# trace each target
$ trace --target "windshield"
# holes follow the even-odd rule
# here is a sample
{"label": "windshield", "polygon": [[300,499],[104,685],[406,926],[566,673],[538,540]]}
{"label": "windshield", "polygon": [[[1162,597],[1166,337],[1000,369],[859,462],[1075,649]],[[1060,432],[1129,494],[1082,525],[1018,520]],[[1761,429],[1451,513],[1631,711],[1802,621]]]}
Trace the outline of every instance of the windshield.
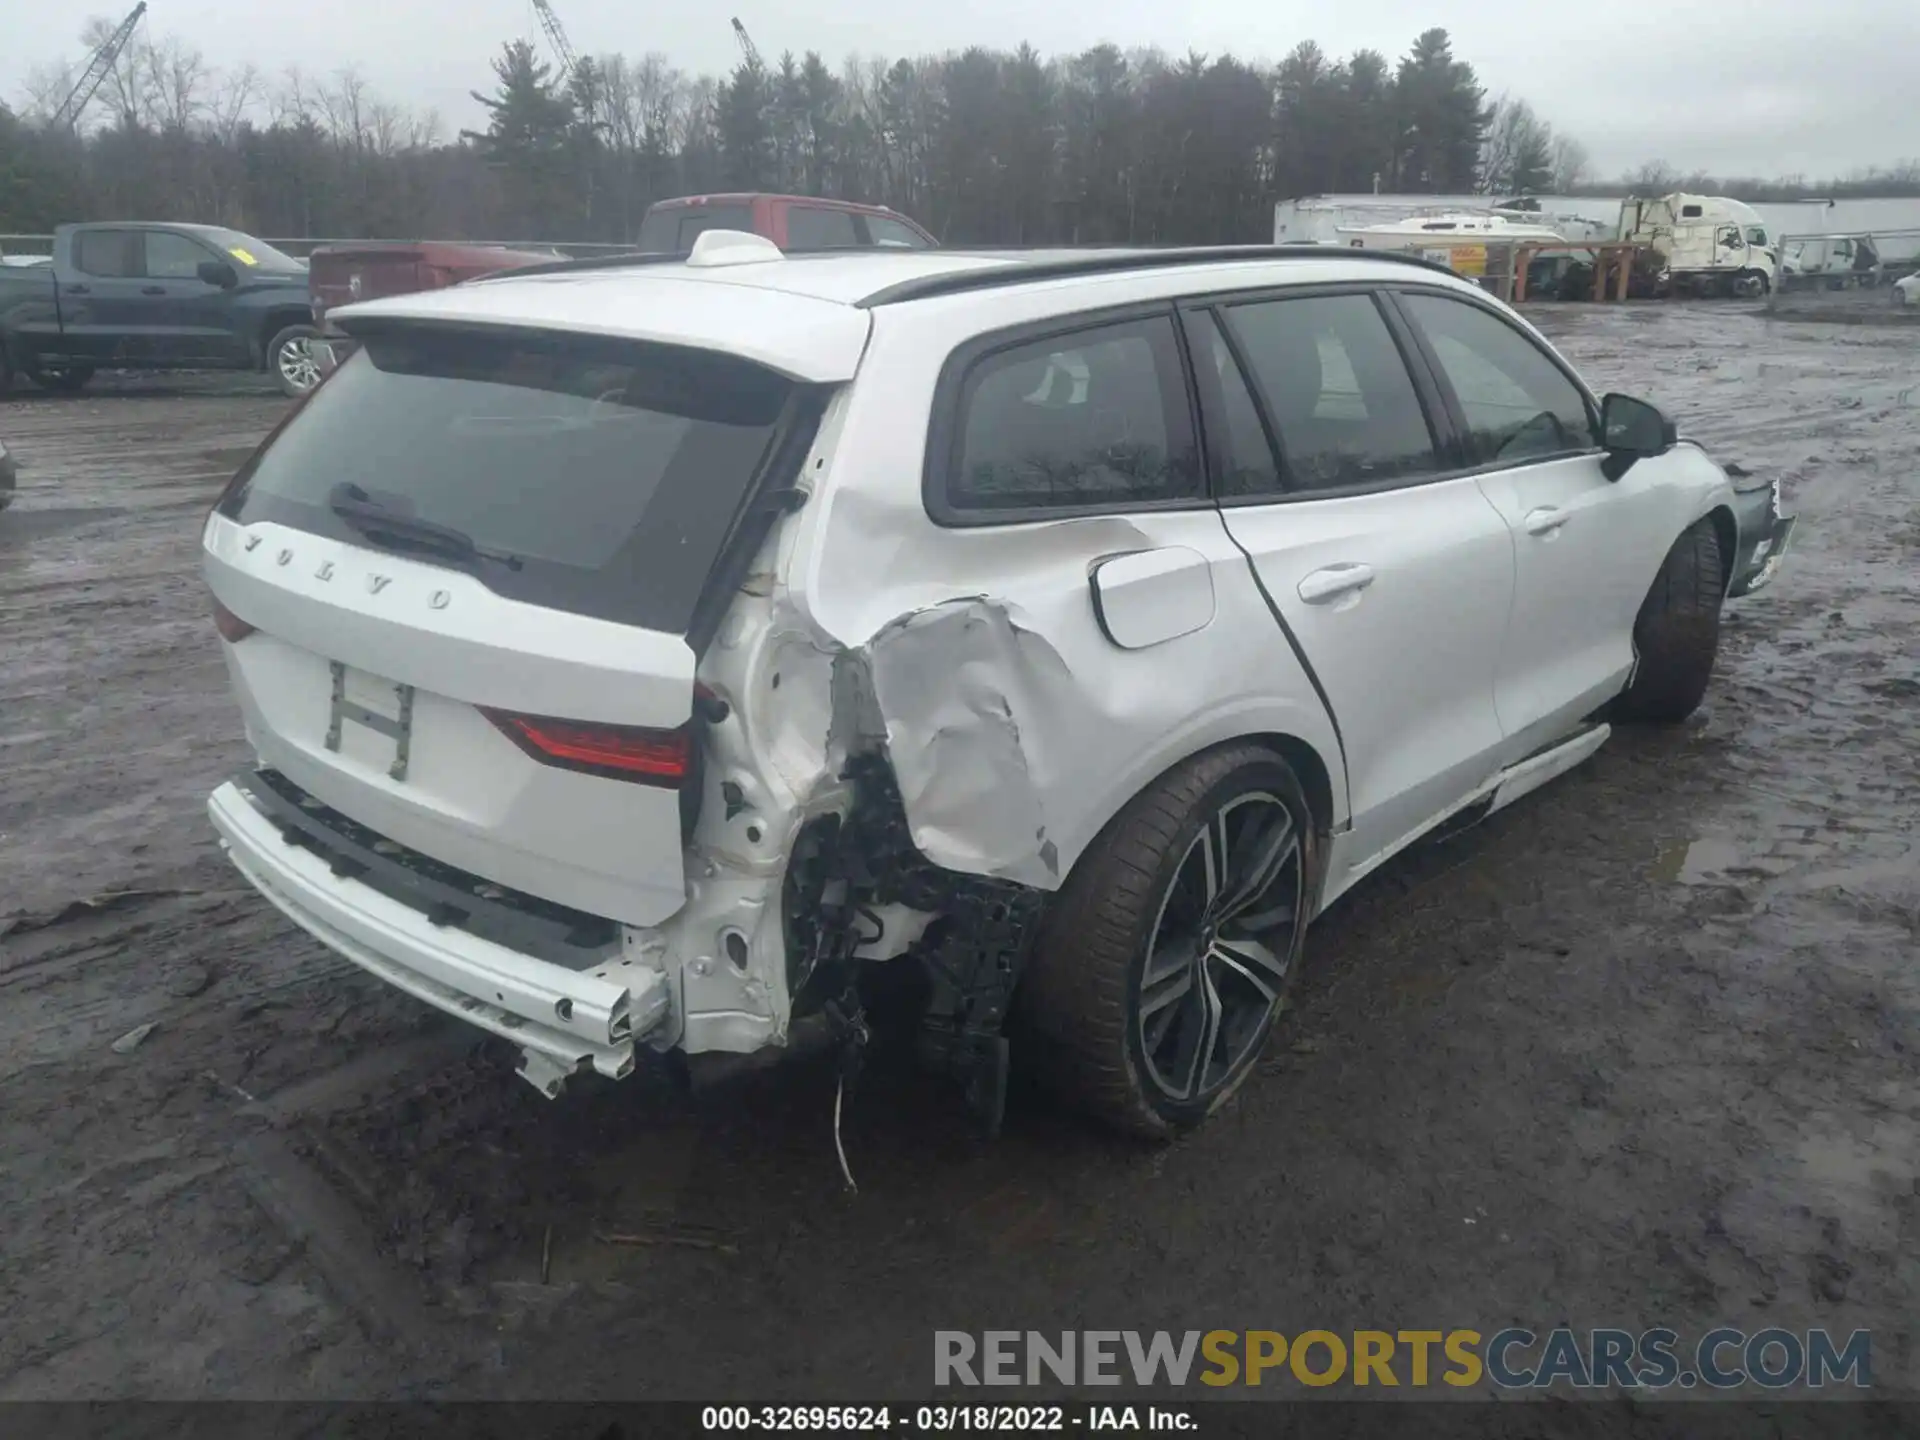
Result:
{"label": "windshield", "polygon": [[[510,598],[671,633],[684,633],[705,582],[767,451],[792,385],[757,365],[705,352],[591,338],[468,330],[373,332],[255,461],[220,510],[240,523],[273,522],[360,545],[394,549],[338,500],[344,483],[409,522],[405,529],[455,532],[461,544],[439,546],[439,562],[470,569],[485,585]],[[493,566],[460,563],[463,546],[511,561]],[[407,546],[406,552],[435,564],[435,555]]]}
{"label": "windshield", "polygon": [[290,256],[259,239],[241,232],[220,228],[210,228],[200,231],[201,237],[245,266],[277,271],[302,270],[307,268],[307,261]]}

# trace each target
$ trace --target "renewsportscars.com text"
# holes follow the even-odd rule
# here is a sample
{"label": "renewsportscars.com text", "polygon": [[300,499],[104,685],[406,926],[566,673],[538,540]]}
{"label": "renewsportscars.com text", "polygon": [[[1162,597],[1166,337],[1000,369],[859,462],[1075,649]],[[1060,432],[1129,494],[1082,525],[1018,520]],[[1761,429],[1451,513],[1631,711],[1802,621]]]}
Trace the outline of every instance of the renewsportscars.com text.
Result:
{"label": "renewsportscars.com text", "polygon": [[1540,1333],[1513,1327],[1486,1334],[1476,1330],[1236,1331],[935,1331],[934,1378],[937,1386],[1099,1385],[1245,1387],[1269,1385],[1385,1387],[1472,1387],[1485,1383],[1501,1389],[1732,1389],[1751,1384],[1773,1390],[1871,1386],[1871,1332],[1857,1329],[1841,1339],[1821,1328],[1807,1331],[1714,1329],[1690,1342],[1668,1328],[1576,1330],[1562,1327]]}

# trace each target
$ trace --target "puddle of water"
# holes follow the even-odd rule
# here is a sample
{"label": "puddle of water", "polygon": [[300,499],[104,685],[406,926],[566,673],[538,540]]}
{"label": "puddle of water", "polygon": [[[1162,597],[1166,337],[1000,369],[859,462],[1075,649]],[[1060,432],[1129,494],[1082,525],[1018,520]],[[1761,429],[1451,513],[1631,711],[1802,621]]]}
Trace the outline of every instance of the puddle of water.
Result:
{"label": "puddle of water", "polygon": [[1721,838],[1706,837],[1688,841],[1676,841],[1663,846],[1657,856],[1653,869],[1654,877],[1672,883],[1687,885],[1728,883],[1727,872],[1742,863],[1741,851],[1732,842]]}

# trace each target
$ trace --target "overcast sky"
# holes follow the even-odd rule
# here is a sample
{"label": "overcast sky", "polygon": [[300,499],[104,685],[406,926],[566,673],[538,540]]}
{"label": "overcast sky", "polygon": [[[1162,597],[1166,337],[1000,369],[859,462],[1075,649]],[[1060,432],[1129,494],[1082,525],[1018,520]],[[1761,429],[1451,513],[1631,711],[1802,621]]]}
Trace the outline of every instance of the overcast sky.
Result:
{"label": "overcast sky", "polygon": [[[1587,145],[1598,173],[1610,176],[1651,159],[1722,173],[1827,177],[1920,153],[1920,5],[1910,0],[1744,0],[1744,4],[1683,6],[1664,0],[1622,0],[1599,6],[1484,0],[1451,14],[1404,0],[1351,0],[1338,6],[1274,4],[1272,0],[1103,0],[1100,4],[1034,5],[1028,0],[909,5],[896,0],[814,0],[804,8],[757,0],[690,6],[650,0],[554,0],[576,50],[587,53],[662,51],[687,71],[724,72],[738,58],[727,17],[737,13],[770,61],[785,49],[819,49],[834,67],[849,53],[897,56],[1029,40],[1045,55],[1071,52],[1102,42],[1273,60],[1307,37],[1335,56],[1371,46],[1396,59],[1423,28],[1443,24],[1492,95],[1523,95],[1551,124]],[[219,67],[253,63],[272,76],[295,64],[313,73],[355,66],[381,97],[439,111],[447,134],[479,119],[468,90],[489,87],[488,62],[504,39],[537,33],[529,0],[296,0],[251,6],[226,0],[151,0],[145,26],[187,40]],[[42,0],[0,0],[0,94],[18,102],[34,64],[85,57],[76,36],[92,3],[70,9]]]}

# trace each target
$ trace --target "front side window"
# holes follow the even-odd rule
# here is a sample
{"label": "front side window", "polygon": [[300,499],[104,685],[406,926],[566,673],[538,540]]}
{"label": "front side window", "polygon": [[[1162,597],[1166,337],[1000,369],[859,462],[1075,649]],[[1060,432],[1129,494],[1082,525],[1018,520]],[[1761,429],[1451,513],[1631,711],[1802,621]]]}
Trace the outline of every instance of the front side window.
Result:
{"label": "front side window", "polygon": [[1406,293],[1400,303],[1428,340],[1466,421],[1476,459],[1484,463],[1505,463],[1587,451],[1595,446],[1594,422],[1585,396],[1561,368],[1531,339],[1482,307],[1444,296]]}
{"label": "front side window", "polygon": [[200,263],[214,258],[195,242],[183,236],[169,232],[150,231],[145,234],[145,273],[149,278],[170,279],[196,279]]}
{"label": "front side window", "polygon": [[1223,311],[1276,430],[1289,487],[1301,490],[1326,490],[1416,477],[1438,471],[1440,464],[1420,400],[1395,341],[1371,296],[1358,293],[1258,302],[1233,306]]}
{"label": "front side window", "polygon": [[1161,315],[1057,335],[990,353],[973,364],[962,386],[958,422],[945,493],[950,509],[974,512],[1106,508],[1204,498],[1191,415],[1172,319]]}
{"label": "front side window", "polygon": [[1243,500],[1260,496],[1277,496],[1283,489],[1267,435],[1249,388],[1219,326],[1209,313],[1197,312],[1187,316],[1189,344],[1199,376],[1202,407],[1210,415],[1209,448],[1213,464],[1216,494],[1223,500]]}

